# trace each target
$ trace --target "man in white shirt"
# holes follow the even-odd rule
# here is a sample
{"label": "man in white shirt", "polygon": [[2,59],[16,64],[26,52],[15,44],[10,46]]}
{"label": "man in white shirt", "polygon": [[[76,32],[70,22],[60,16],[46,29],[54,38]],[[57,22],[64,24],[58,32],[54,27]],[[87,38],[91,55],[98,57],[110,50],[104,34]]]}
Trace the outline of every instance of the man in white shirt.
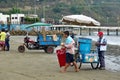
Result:
{"label": "man in white shirt", "polygon": [[96,43],[96,44],[98,51],[99,60],[100,64],[100,68],[98,69],[103,70],[105,70],[105,59],[104,54],[107,48],[107,41],[103,36],[103,32],[99,31],[101,32],[98,32],[99,39],[98,40]]}

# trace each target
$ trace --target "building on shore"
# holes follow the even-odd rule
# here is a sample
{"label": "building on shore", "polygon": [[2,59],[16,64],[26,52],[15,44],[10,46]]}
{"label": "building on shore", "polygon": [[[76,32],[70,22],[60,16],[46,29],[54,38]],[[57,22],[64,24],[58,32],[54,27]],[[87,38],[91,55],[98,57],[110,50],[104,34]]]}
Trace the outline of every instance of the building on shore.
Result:
{"label": "building on shore", "polygon": [[11,24],[20,24],[24,22],[24,19],[25,15],[23,14],[11,14]]}
{"label": "building on shore", "polygon": [[5,15],[1,13],[0,14],[0,24],[8,24],[6,23],[10,20],[10,16],[9,15]]}
{"label": "building on shore", "polygon": [[8,22],[11,22],[11,24],[19,24],[23,23],[25,15],[23,14],[17,14],[5,15],[2,13],[0,13],[0,23],[3,24],[8,24]]}

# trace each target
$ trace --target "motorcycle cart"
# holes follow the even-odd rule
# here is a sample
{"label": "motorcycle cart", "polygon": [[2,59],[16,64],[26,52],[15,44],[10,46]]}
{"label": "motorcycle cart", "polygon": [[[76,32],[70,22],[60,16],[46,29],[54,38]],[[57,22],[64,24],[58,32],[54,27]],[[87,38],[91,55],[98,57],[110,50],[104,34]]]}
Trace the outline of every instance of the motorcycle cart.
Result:
{"label": "motorcycle cart", "polygon": [[[32,40],[27,36],[24,38],[24,42],[22,46],[21,44],[18,48],[18,51],[22,53],[25,51],[25,47],[30,50],[38,50],[42,49],[47,53],[53,53],[54,49],[54,47],[58,47],[56,46],[60,45],[61,41],[61,36],[59,35],[58,34],[56,40],[54,40],[53,35],[49,35],[47,34],[43,36],[42,34],[38,33],[37,36],[37,41],[36,42]],[[31,24],[27,26],[26,25],[26,29],[36,27],[36,28],[40,28],[43,32],[45,31],[45,27],[48,27],[53,26],[51,24],[39,22],[37,22],[32,24]]]}
{"label": "motorcycle cart", "polygon": [[76,62],[77,62],[81,63],[79,65],[79,70],[81,67],[82,63],[90,63],[92,68],[95,69],[97,69],[99,65],[99,61],[98,54],[95,50],[91,50],[91,48],[92,40],[88,38],[79,38],[78,41],[78,49],[76,55],[75,53],[75,58]]}
{"label": "motorcycle cart", "polygon": [[44,36],[46,37],[46,40],[44,40],[44,38],[42,34],[38,34],[37,37],[37,41],[36,42],[32,40],[27,36],[24,38],[24,43],[18,47],[18,51],[22,53],[25,51],[25,47],[30,50],[38,50],[42,49],[47,53],[53,53],[54,49],[54,47],[58,47],[56,46],[60,45],[61,41],[61,36],[59,35],[57,35],[57,40],[55,41],[53,40],[53,36],[52,35],[48,35]]}

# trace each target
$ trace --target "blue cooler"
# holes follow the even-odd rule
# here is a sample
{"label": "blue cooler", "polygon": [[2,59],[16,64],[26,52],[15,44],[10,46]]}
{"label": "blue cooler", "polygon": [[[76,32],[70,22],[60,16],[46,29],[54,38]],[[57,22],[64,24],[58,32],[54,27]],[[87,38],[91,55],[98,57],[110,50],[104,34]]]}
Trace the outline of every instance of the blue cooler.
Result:
{"label": "blue cooler", "polygon": [[98,55],[96,54],[91,53],[91,49],[92,39],[86,38],[80,38],[78,39],[79,47],[79,54],[81,55],[82,61],[83,62],[87,63],[88,62],[97,62],[98,60]]}
{"label": "blue cooler", "polygon": [[78,40],[79,46],[79,50],[80,54],[89,54],[91,50],[91,47],[92,39],[86,38],[79,38]]}

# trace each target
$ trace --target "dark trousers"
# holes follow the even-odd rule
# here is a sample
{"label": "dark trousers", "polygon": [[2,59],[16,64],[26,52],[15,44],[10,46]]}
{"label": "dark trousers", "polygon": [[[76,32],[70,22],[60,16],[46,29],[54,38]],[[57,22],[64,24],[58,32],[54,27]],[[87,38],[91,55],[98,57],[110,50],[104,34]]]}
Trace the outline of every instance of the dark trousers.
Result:
{"label": "dark trousers", "polygon": [[10,47],[9,40],[7,37],[5,40],[5,47],[8,52]]}
{"label": "dark trousers", "polygon": [[105,67],[105,59],[104,55],[105,51],[98,51],[98,54],[100,63],[100,67]]}

